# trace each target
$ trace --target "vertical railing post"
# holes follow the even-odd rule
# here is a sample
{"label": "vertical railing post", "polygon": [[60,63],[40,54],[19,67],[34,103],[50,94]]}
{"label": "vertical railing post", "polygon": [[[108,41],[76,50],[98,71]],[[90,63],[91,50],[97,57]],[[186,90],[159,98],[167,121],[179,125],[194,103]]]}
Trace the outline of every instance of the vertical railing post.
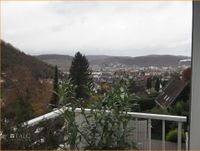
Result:
{"label": "vertical railing post", "polygon": [[186,148],[185,146],[186,151],[190,150],[189,149],[188,142],[189,144],[188,133],[188,132],[185,133],[186,137],[185,140]]}
{"label": "vertical railing post", "polygon": [[181,146],[182,136],[182,123],[180,122],[178,122],[178,135],[177,133],[178,137],[178,144],[177,149],[180,150],[181,150]]}
{"label": "vertical railing post", "polygon": [[150,151],[151,149],[151,119],[148,119],[148,145]]}
{"label": "vertical railing post", "polygon": [[138,118],[135,118],[135,123],[136,127],[135,131],[136,133],[135,138],[136,136],[136,141],[138,141]]}
{"label": "vertical railing post", "polygon": [[162,120],[162,150],[165,150],[165,120]]}
{"label": "vertical railing post", "polygon": [[[135,118],[135,141],[138,142],[138,118]],[[135,146],[138,147],[138,146],[139,145]]]}

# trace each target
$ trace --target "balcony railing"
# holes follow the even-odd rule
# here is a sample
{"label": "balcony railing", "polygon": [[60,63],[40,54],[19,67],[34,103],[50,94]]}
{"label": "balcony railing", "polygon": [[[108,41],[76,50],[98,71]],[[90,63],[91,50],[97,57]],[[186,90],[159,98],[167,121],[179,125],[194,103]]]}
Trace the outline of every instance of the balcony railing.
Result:
{"label": "balcony railing", "polygon": [[[166,148],[165,134],[166,121],[176,122],[177,124],[178,129],[177,140],[177,150],[179,150],[183,149],[182,146],[182,135],[183,129],[182,127],[183,123],[187,121],[187,117],[183,116],[175,116],[171,115],[155,114],[146,113],[132,112],[128,112],[128,116],[129,114],[132,119],[132,123],[135,129],[134,133],[135,141],[138,141],[142,143],[145,144],[145,140],[147,144],[146,146],[144,145],[141,147],[138,148],[141,149],[147,149],[151,150],[152,148],[152,120],[155,120],[162,121],[162,147],[159,149],[165,150]],[[51,112],[33,119],[26,122],[26,125],[29,127],[35,126],[44,120],[48,120],[56,118],[60,116],[67,108],[68,107],[63,107],[63,108],[55,110]],[[76,108],[75,112],[78,114],[81,113],[81,108]],[[86,114],[89,113],[90,113],[90,109],[84,109]],[[140,133],[140,131],[141,132],[146,135],[140,136],[139,137]],[[141,141],[141,137],[145,137],[148,139],[143,139]],[[143,123],[143,127],[141,131],[141,123]],[[187,140],[186,142],[186,150],[187,148]],[[145,124],[146,126],[146,127],[144,126]],[[109,112],[111,111],[106,111]]]}

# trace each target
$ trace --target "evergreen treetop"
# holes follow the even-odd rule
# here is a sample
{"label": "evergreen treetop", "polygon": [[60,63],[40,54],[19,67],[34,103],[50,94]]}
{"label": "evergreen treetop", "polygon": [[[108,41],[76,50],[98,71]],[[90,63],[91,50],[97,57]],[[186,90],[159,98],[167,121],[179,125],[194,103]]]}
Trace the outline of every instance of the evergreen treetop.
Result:
{"label": "evergreen treetop", "polygon": [[89,97],[91,91],[93,86],[93,81],[91,73],[92,73],[90,69],[89,68],[89,63],[86,57],[79,52],[78,51],[75,55],[75,56],[72,61],[72,64],[71,64],[69,77],[74,85],[76,86],[76,98],[85,98]]}
{"label": "evergreen treetop", "polygon": [[52,97],[50,102],[51,108],[53,108],[57,106],[58,104],[58,99],[59,99],[57,94],[58,88],[58,69],[56,64],[55,68],[54,79],[53,88],[53,92]]}

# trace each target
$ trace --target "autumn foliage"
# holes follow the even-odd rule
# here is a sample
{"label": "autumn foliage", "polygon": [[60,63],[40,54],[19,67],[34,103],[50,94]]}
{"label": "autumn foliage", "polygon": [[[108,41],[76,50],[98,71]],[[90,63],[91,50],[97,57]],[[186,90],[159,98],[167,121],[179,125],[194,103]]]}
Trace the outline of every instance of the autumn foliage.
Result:
{"label": "autumn foliage", "polygon": [[15,108],[18,103],[17,100],[23,101],[25,103],[29,103],[31,108],[31,113],[32,117],[35,117],[45,113],[51,94],[52,85],[46,80],[38,80],[34,77],[32,73],[28,68],[19,66],[17,66],[11,70],[7,70],[5,73],[4,78],[4,83],[2,88],[3,104],[4,104],[3,109],[3,115],[7,116],[9,118],[14,118],[15,114]]}

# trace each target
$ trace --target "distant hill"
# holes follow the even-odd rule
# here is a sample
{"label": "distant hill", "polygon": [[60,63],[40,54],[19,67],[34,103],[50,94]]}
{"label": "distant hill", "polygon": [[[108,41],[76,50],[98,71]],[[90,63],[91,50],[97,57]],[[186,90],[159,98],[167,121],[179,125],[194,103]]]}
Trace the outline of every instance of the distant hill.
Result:
{"label": "distant hill", "polygon": [[43,61],[51,65],[55,65],[53,66],[57,65],[61,71],[68,71],[70,67],[72,59],[73,59],[73,57],[68,55],[61,55],[55,54],[51,54],[49,55],[44,55],[34,56],[36,57],[42,61]]}
{"label": "distant hill", "polygon": [[[185,56],[165,55],[151,55],[135,57],[117,56],[96,55],[89,55],[85,57],[87,57],[91,65],[95,65],[106,66],[110,64],[116,64],[118,63],[130,66],[138,66],[142,67],[153,66],[159,66],[157,67],[166,66],[171,66],[175,67],[178,66],[179,61],[183,59],[187,59],[191,57]],[[69,68],[73,57],[68,55],[60,55],[50,54],[48,55],[43,55],[35,56],[40,59],[42,59],[41,60],[53,65],[57,65],[61,68],[65,70],[68,70]]]}
{"label": "distant hill", "polygon": [[[171,66],[175,67],[178,66],[179,61],[183,59],[190,58],[186,56],[181,56],[165,55],[149,55],[147,56],[131,57],[124,57],[114,58],[115,61],[119,60],[119,62],[120,62],[127,65],[133,65],[133,64],[141,67],[154,66],[159,66],[157,67],[166,66]],[[108,62],[112,61],[112,59],[109,59]]]}
{"label": "distant hill", "polygon": [[28,68],[33,74],[36,78],[46,78],[53,77],[54,73],[54,68],[46,63],[32,56],[26,54],[20,50],[16,48],[10,44],[5,42],[2,39],[1,41],[1,71],[4,72],[10,69],[11,71],[14,67],[19,66]]}
{"label": "distant hill", "polygon": [[164,66],[171,66],[175,67],[179,65],[178,64],[180,60],[189,58],[191,58],[186,56],[182,56],[164,55],[149,55],[145,56],[133,57],[115,56],[111,56],[103,59],[100,61],[102,62],[98,61],[98,59],[94,61],[92,59],[91,63],[94,64],[99,64],[99,62],[101,63],[100,64],[120,63],[122,64],[129,65],[136,65],[141,67],[154,66],[159,66],[157,67]]}
{"label": "distant hill", "polygon": [[110,58],[113,56],[103,55],[88,55],[86,56],[89,61],[90,61],[102,60]]}

